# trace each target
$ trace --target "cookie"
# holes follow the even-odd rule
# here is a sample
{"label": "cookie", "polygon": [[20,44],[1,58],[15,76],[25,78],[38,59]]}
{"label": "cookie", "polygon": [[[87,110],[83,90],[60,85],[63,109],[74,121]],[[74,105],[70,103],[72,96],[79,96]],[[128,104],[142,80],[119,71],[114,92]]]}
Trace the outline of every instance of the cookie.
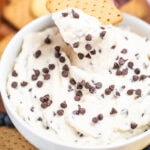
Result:
{"label": "cookie", "polygon": [[11,2],[7,5],[6,6],[3,11],[3,17],[15,27],[18,29],[22,28],[25,25],[34,19],[34,18],[31,14],[29,10],[30,5],[31,1],[29,0],[22,0],[18,1],[14,0],[15,1],[9,1]]}
{"label": "cookie", "polygon": [[32,0],[31,3],[30,9],[33,16],[36,17],[40,17],[41,16],[49,13],[46,7],[46,5],[45,5],[47,0]]}
{"label": "cookie", "polygon": [[14,33],[12,33],[6,36],[1,40],[0,41],[0,56],[1,58],[2,54],[6,47],[9,42],[14,35]]}
{"label": "cookie", "polygon": [[0,127],[0,140],[1,138],[0,146],[0,150],[22,150],[20,149],[27,150],[38,150],[34,147],[23,137],[21,135],[16,129],[7,127]]}
{"label": "cookie", "polygon": [[99,19],[100,22],[104,24],[116,24],[122,21],[122,14],[115,6],[111,1],[107,0],[62,0],[47,0],[46,6],[49,12],[51,13],[65,9],[70,7],[74,7],[82,10],[86,13]]}
{"label": "cookie", "polygon": [[149,8],[146,2],[147,1],[139,0],[132,0],[130,1],[124,5],[119,9],[123,12],[125,12],[131,14],[135,16],[143,19],[144,18],[146,17],[149,12]]}

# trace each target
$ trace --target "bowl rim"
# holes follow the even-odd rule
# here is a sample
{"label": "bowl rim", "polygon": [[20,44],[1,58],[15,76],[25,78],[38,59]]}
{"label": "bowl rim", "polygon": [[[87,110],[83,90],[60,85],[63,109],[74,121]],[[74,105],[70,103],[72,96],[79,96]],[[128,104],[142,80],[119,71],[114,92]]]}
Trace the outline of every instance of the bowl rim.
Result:
{"label": "bowl rim", "polygon": [[[131,138],[128,140],[121,142],[108,145],[100,146],[101,145],[89,146],[84,146],[67,143],[65,141],[65,143],[59,140],[55,140],[52,138],[48,140],[46,137],[41,136],[34,130],[32,130],[30,126],[26,123],[22,119],[12,107],[7,96],[6,88],[6,81],[3,81],[3,73],[5,64],[9,62],[6,61],[7,55],[9,55],[9,52],[12,46],[17,39],[21,37],[21,35],[27,32],[29,28],[30,28],[36,25],[41,23],[43,21],[47,20],[51,18],[51,14],[48,14],[34,20],[21,29],[13,38],[9,43],[6,48],[1,58],[0,67],[0,83],[4,83],[5,83],[5,85],[1,84],[0,84],[0,88],[2,99],[3,102],[7,112],[10,116],[12,115],[17,121],[21,126],[37,137],[39,137],[45,141],[62,146],[64,146],[68,148],[74,148],[87,149],[87,150],[92,148],[93,149],[100,149],[117,148],[121,146],[125,146],[140,140],[144,138],[149,135],[150,135],[150,130],[147,131]],[[126,13],[124,13],[124,19],[134,20],[140,24],[141,24],[149,29],[150,32],[150,25],[147,23],[133,16]],[[52,24],[45,26],[44,24],[43,27],[45,28],[54,24],[52,22]],[[14,125],[16,124],[13,121]],[[19,128],[17,127],[16,127],[17,129]],[[28,139],[27,139],[27,140],[31,141]],[[8,77],[8,74],[7,75]]]}

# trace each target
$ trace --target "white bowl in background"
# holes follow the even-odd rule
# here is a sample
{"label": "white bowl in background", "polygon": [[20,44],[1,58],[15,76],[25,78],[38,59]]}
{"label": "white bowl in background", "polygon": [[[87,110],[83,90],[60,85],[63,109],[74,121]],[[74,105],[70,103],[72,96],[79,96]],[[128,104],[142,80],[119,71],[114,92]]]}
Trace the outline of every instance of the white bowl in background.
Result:
{"label": "white bowl in background", "polygon": [[[41,137],[40,134],[30,128],[30,126],[23,121],[14,110],[10,104],[7,94],[6,86],[7,80],[8,75],[11,70],[14,63],[14,61],[18,54],[20,50],[22,43],[24,33],[25,34],[32,31],[40,31],[46,28],[54,25],[50,14],[47,15],[42,17],[41,17],[30,23],[18,32],[14,37],[9,43],[4,52],[1,60],[0,73],[0,86],[3,102],[7,112],[15,126],[24,137],[31,143],[38,148],[42,150],[134,150],[139,150],[150,144],[150,130],[147,131],[133,138],[132,138],[125,142],[106,146],[97,146],[87,147],[86,145],[83,147],[77,145],[74,147],[73,145],[64,143],[58,140],[58,141],[54,140],[50,140],[45,137]],[[144,22],[137,18],[127,14],[124,14],[124,19],[122,23],[119,26],[127,28],[129,27],[132,31],[137,33],[143,36],[149,37],[150,39],[150,25]]]}

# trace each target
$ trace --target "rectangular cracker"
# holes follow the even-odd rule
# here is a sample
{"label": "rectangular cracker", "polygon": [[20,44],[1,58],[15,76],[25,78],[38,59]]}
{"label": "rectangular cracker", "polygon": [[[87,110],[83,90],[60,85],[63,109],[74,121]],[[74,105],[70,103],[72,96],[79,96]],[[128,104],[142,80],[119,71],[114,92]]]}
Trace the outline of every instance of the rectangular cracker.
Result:
{"label": "rectangular cracker", "polygon": [[116,24],[122,21],[123,18],[122,15],[121,11],[116,8],[113,3],[108,0],[62,0],[47,0],[46,6],[49,12],[51,13],[65,9],[70,7],[74,7],[82,10],[86,13],[99,19],[99,21],[103,24]]}

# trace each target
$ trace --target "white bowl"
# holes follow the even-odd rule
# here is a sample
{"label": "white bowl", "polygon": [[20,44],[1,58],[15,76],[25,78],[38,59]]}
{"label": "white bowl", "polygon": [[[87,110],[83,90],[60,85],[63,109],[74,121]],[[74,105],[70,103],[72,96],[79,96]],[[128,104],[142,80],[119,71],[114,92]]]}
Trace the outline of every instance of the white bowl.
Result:
{"label": "white bowl", "polygon": [[[6,84],[8,75],[11,70],[14,63],[14,61],[18,54],[22,43],[22,39],[23,35],[31,31],[39,31],[47,27],[55,25],[54,24],[50,14],[45,16],[44,16],[30,23],[18,32],[15,36],[10,42],[5,50],[1,60],[0,73],[0,82],[1,94],[3,99],[4,105],[7,111],[7,112],[15,126],[19,131],[27,140],[38,148],[44,150],[97,150],[138,150],[143,148],[149,144],[150,144],[150,130],[147,131],[133,138],[132,138],[125,142],[112,145],[108,146],[104,146],[86,147],[88,146],[83,147],[77,146],[75,147],[68,143],[69,144],[64,144],[63,142],[54,140],[49,140],[45,138],[47,137],[41,137],[40,134],[30,128],[18,115],[14,110],[10,104],[7,94],[6,88]],[[141,35],[146,36],[150,38],[150,25],[130,15],[126,14],[124,14],[124,19],[122,23],[118,26],[124,27],[128,27],[133,31]]]}

